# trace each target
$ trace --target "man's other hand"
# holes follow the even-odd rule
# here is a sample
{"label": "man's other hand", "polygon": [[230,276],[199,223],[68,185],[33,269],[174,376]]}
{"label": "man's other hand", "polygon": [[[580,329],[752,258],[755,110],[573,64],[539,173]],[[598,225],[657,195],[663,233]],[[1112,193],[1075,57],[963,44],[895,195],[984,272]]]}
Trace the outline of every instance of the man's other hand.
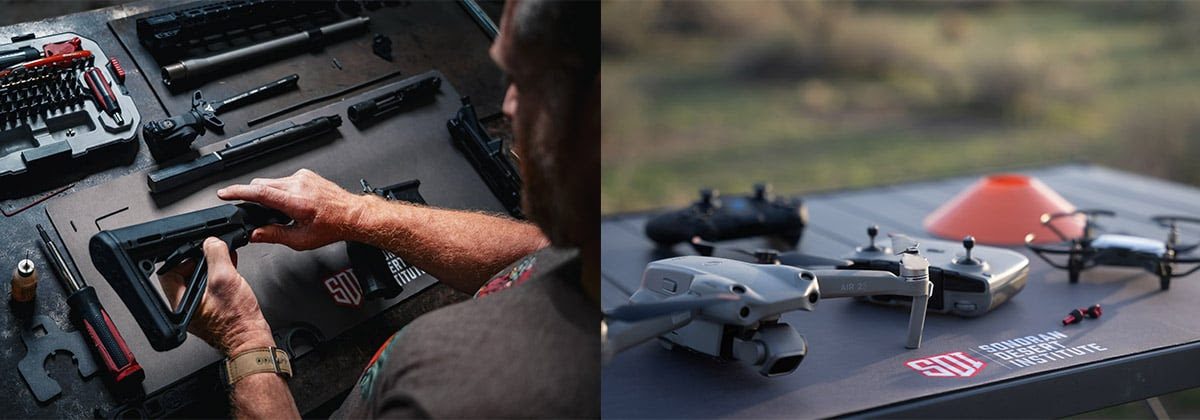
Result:
{"label": "man's other hand", "polygon": [[[188,326],[189,331],[227,355],[233,355],[245,350],[275,345],[270,328],[265,320],[253,291],[236,269],[234,261],[226,244],[217,238],[210,237],[205,240],[203,247],[207,268],[207,286],[196,313]],[[186,283],[195,266],[194,259],[158,277],[165,293],[172,307],[176,307],[183,294]]]}
{"label": "man's other hand", "polygon": [[310,250],[332,243],[348,239],[353,225],[359,219],[365,206],[363,196],[351,193],[307,169],[300,169],[291,176],[275,179],[253,179],[249,185],[234,185],[218,190],[218,197],[224,200],[241,200],[255,202],[278,210],[295,220],[290,226],[271,225],[258,228],[251,235],[250,241],[282,244],[297,250]]}

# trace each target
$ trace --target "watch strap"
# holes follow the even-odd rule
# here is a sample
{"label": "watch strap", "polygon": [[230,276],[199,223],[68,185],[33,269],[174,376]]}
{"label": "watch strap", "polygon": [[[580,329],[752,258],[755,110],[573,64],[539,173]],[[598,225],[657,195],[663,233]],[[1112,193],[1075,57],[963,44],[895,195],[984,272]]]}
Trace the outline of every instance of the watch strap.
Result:
{"label": "watch strap", "polygon": [[250,375],[261,373],[275,373],[287,379],[293,375],[289,356],[284,349],[272,346],[270,347],[262,348],[245,351],[226,359],[223,364],[223,375],[228,385],[232,386],[240,380]]}

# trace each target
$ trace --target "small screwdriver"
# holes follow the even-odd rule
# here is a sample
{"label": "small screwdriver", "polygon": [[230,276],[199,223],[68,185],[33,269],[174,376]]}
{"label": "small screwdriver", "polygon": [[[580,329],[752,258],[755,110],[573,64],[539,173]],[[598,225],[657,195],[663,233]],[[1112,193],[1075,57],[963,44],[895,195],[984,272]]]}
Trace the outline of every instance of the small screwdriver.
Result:
{"label": "small screwdriver", "polygon": [[120,385],[141,383],[145,376],[142,367],[138,364],[129,348],[98,299],[95,289],[75,277],[57,247],[40,224],[36,226],[47,251],[47,259],[51,261],[69,294],[67,301],[69,306],[78,314],[84,325],[89,338],[98,351],[115,383]]}
{"label": "small screwdriver", "polygon": [[124,124],[119,104],[100,68],[92,67],[85,71],[85,79],[91,93],[96,102],[97,108],[111,115],[119,126]]}

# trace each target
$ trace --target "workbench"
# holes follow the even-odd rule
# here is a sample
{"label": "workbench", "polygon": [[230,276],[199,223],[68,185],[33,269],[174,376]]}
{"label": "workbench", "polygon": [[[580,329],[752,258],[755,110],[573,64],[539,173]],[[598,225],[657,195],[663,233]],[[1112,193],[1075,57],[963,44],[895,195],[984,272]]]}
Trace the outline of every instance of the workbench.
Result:
{"label": "workbench", "polygon": [[[500,73],[486,53],[492,41],[458,2],[389,2],[384,8],[362,12],[373,19],[368,32],[354,39],[313,51],[304,51],[275,63],[199,85],[208,98],[223,98],[264,82],[261,76],[288,70],[301,74],[300,88],[296,94],[270,98],[222,116],[229,128],[223,135],[210,134],[200,137],[194,146],[205,151],[214,150],[227,140],[299,115],[335,109],[343,115],[348,100],[375,89],[435,69],[449,85],[447,91],[470,96],[488,129],[505,132],[504,120],[496,117],[504,92]],[[156,165],[141,140],[94,151],[78,161],[53,162],[0,181],[0,208],[8,213],[64,188],[49,200],[14,215],[0,218],[0,266],[12,268],[21,258],[32,258],[41,275],[34,312],[51,318],[62,330],[75,331],[60,281],[41,251],[34,225],[53,226],[46,207],[88,195],[79,193],[145,172]],[[337,407],[374,352],[390,335],[422,313],[470,297],[437,284],[320,344],[293,363],[297,374],[289,383],[301,413],[322,417]],[[0,40],[27,33],[44,34],[73,32],[96,41],[107,54],[120,60],[129,74],[125,86],[137,101],[143,121],[158,120],[183,111],[191,90],[172,92],[163,90],[155,63],[147,63],[139,46],[119,37],[130,28],[127,17],[181,5],[175,2],[150,0],[0,28]],[[0,313],[0,364],[9,368],[0,373],[5,417],[87,417],[112,414],[121,405],[107,389],[102,372],[88,379],[81,379],[69,355],[60,354],[46,362],[46,369],[62,388],[62,395],[44,404],[37,403],[14,367],[25,354],[21,339],[22,318],[11,310]],[[175,383],[152,391],[156,406],[144,407],[150,415],[223,416],[228,414],[227,394],[217,382],[215,363]],[[297,110],[254,128],[245,123],[253,117],[396,70],[401,75]],[[373,32],[391,37],[396,61],[390,63],[372,55],[370,47]],[[101,297],[113,318],[129,315],[119,300]],[[193,189],[158,204],[187,203],[187,196],[212,193]],[[369,129],[371,138],[387,137],[391,131],[384,123]],[[484,2],[484,10],[498,22],[500,5]],[[498,212],[503,209],[493,197],[477,207]],[[253,171],[241,171],[229,181],[246,182]],[[134,327],[121,330],[127,338],[142,332]],[[484,187],[481,181],[465,189],[474,193]],[[401,180],[371,179],[378,186]],[[85,279],[100,289],[101,278]],[[462,174],[447,174],[448,179],[461,179]],[[457,103],[457,97],[438,99]],[[458,167],[445,170],[467,173]],[[272,161],[277,165],[290,156]],[[385,157],[392,148],[379,151]],[[446,196],[452,202],[462,197]]]}
{"label": "workbench", "polygon": [[[1084,271],[1078,284],[1069,284],[1066,271],[1055,269],[1023,247],[1011,248],[1031,258],[1027,287],[1008,302],[977,319],[930,313],[919,350],[903,346],[909,310],[847,299],[821,299],[813,312],[789,312],[782,317],[806,338],[809,352],[793,374],[765,378],[745,363],[719,361],[685,350],[668,350],[652,340],[618,354],[602,370],[602,411],[605,417],[754,417],[820,418],[837,416],[938,417],[1060,417],[1200,386],[1200,331],[1196,320],[1200,318],[1200,273],[1175,280],[1170,290],[1160,292],[1158,277],[1138,269],[1099,267]],[[882,231],[930,238],[921,222],[929,214],[980,178],[976,175],[865,189],[803,195],[810,217],[797,250],[830,258],[848,255],[857,246],[867,245],[866,227],[877,223]],[[1098,219],[1097,223],[1108,231],[1164,240],[1168,231],[1149,220],[1153,214],[1195,215],[1200,212],[1200,188],[1096,166],[1072,164],[1018,171],[1039,179],[1078,208],[1113,209],[1118,217]],[[645,221],[658,212],[608,216],[602,222],[602,307],[607,310],[623,304],[638,287],[647,262],[679,255],[697,255],[688,245],[679,244],[669,249],[657,248],[643,233]],[[959,352],[985,365],[968,374],[926,378],[906,362]],[[1038,341],[1080,350],[1034,363],[995,349],[1031,345]],[[1101,303],[1104,316],[1068,326],[1060,323],[1070,310]],[[750,250],[769,246],[767,240],[752,238],[721,243]],[[1184,229],[1181,244],[1200,240],[1200,230]]]}

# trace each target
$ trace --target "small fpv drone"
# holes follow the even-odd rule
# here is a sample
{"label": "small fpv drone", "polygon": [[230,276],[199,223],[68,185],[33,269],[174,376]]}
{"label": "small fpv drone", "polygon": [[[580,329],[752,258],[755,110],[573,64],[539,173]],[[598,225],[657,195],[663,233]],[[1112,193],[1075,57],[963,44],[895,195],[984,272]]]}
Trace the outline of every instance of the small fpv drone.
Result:
{"label": "small fpv drone", "polygon": [[893,246],[900,260],[898,274],[879,270],[809,269],[777,264],[759,264],[705,256],[684,256],[655,261],[648,264],[644,272],[642,285],[630,298],[630,303],[606,312],[602,328],[602,356],[605,363],[617,353],[657,336],[667,348],[683,348],[724,360],[740,360],[755,366],[761,375],[770,377],[789,374],[797,368],[807,352],[807,342],[794,328],[780,320],[782,313],[800,310],[813,311],[820,298],[847,297],[886,294],[912,297],[906,347],[912,349],[920,347],[926,310],[934,286],[929,280],[930,262],[919,254],[917,242],[903,235],[894,235]]}
{"label": "small fpv drone", "polygon": [[[1106,233],[1097,235],[1094,219],[1099,216],[1115,216],[1114,211],[1093,209],[1042,215],[1041,223],[1055,233],[1063,242],[1050,246],[1033,245],[1034,234],[1028,234],[1025,239],[1027,247],[1053,267],[1068,270],[1069,283],[1077,283],[1082,271],[1098,266],[1117,266],[1142,268],[1160,277],[1160,290],[1168,290],[1172,278],[1186,276],[1200,269],[1200,264],[1184,271],[1178,270],[1177,264],[1195,264],[1200,263],[1200,258],[1183,256],[1200,246],[1200,242],[1183,245],[1179,244],[1178,222],[1200,224],[1200,218],[1181,216],[1155,216],[1150,219],[1163,227],[1170,228],[1165,242],[1137,236]],[[1083,235],[1078,238],[1069,238],[1051,224],[1055,219],[1080,216],[1086,217]],[[1052,260],[1046,255],[1067,255],[1065,265]]]}

